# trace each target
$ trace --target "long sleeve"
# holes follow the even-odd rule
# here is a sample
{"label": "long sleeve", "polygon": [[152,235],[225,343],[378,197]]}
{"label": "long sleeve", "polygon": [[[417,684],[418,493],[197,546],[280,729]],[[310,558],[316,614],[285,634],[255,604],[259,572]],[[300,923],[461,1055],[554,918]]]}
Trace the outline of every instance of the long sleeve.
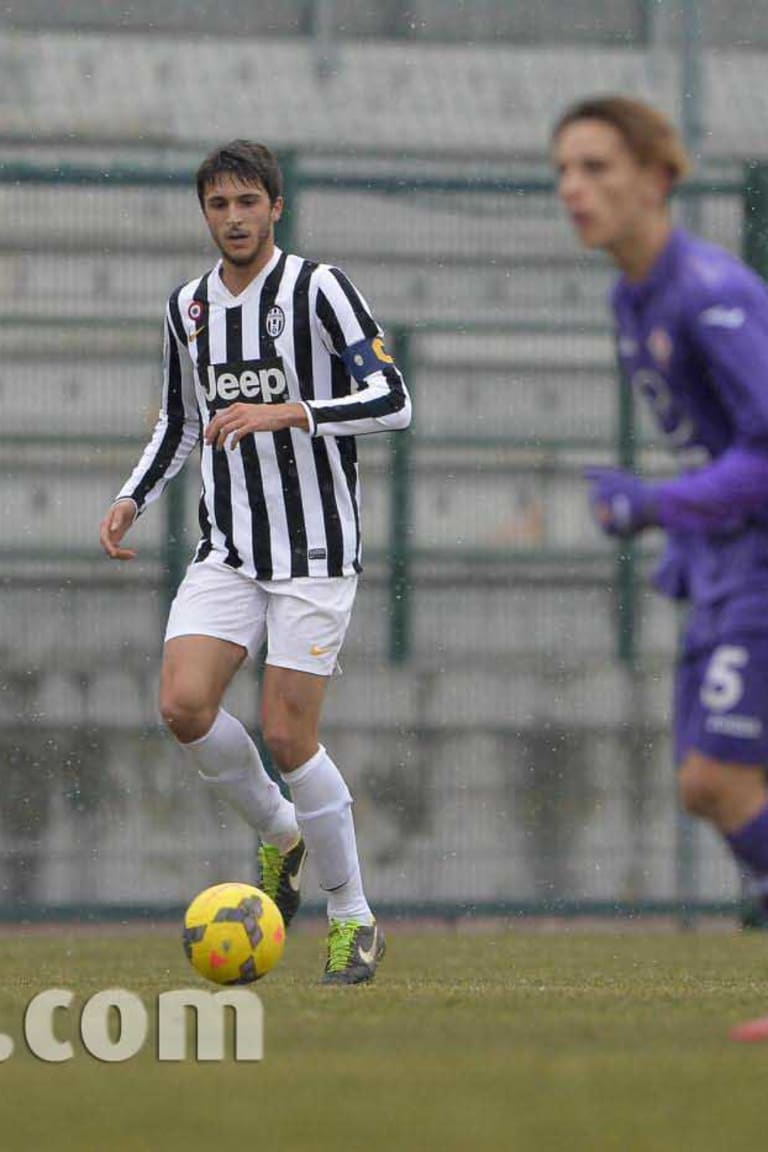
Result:
{"label": "long sleeve", "polygon": [[730,421],[732,429],[732,445],[768,451],[768,299],[762,282],[756,283],[752,275],[743,270],[741,276],[722,283],[697,285],[697,292],[691,293],[687,305],[687,333],[689,344],[698,363],[701,378],[710,381]]}
{"label": "long sleeve", "polygon": [[319,270],[314,315],[316,325],[327,353],[336,359],[340,382],[339,395],[331,399],[307,401],[304,405],[310,421],[310,434],[314,436],[355,436],[406,428],[411,421],[411,401],[403,378],[393,359],[385,350],[382,333],[363,297],[340,270],[333,268]]}
{"label": "long sleeve", "polygon": [[135,501],[139,513],[160,497],[169,481],[180,471],[185,461],[199,440],[200,424],[195,392],[192,367],[188,354],[177,333],[177,328],[181,328],[176,300],[176,293],[169,302],[165,322],[163,368],[163,390],[161,408],[152,436],[131,475],[121,489],[116,499],[129,498]]}
{"label": "long sleeve", "polygon": [[658,523],[665,528],[678,531],[705,531],[728,530],[740,526],[748,516],[757,512],[768,513],[768,452],[735,447],[728,450],[712,464],[696,472],[687,473],[671,481],[652,486],[653,499],[656,505]]}
{"label": "long sleeve", "polygon": [[739,269],[740,275],[699,282],[687,299],[687,334],[703,380],[712,384],[731,429],[731,445],[712,462],[699,470],[684,473],[675,479],[652,487],[660,524],[668,529],[686,531],[731,531],[753,515],[768,512],[768,311],[764,288]]}

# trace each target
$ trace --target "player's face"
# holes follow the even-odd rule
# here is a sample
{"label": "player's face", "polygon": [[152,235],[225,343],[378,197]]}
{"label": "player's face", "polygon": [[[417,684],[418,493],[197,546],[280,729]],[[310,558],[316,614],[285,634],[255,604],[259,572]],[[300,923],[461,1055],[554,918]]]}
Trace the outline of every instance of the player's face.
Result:
{"label": "player's face", "polygon": [[283,202],[279,196],[272,204],[262,182],[244,183],[229,174],[223,174],[205,189],[203,200],[203,211],[213,239],[225,261],[239,268],[257,267],[269,259],[274,241],[274,225],[281,215]]}
{"label": "player's face", "polygon": [[559,196],[583,244],[589,248],[603,249],[617,258],[626,247],[636,245],[653,217],[665,214],[668,178],[658,166],[641,164],[630,151],[619,131],[609,124],[598,120],[581,120],[568,125],[559,133],[554,146],[554,161],[557,173]]}

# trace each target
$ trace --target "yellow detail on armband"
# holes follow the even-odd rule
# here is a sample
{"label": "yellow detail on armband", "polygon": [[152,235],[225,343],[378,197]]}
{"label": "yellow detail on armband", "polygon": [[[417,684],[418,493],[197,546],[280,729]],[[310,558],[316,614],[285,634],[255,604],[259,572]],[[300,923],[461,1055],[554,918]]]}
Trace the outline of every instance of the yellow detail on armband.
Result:
{"label": "yellow detail on armband", "polygon": [[393,358],[386,352],[382,338],[376,338],[371,341],[371,347],[377,359],[386,364],[393,364],[394,362]]}

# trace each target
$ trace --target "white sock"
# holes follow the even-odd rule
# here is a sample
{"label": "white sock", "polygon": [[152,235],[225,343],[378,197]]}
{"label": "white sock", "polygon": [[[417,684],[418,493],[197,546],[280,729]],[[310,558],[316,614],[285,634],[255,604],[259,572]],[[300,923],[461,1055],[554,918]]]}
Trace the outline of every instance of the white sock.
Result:
{"label": "white sock", "polygon": [[277,783],[268,776],[255,745],[240,722],[221,708],[210,729],[202,738],[187,744],[179,744],[183,754],[196,766],[203,781],[229,803],[264,840],[277,846],[281,852],[286,852],[296,843],[300,834],[292,803],[283,796]]}
{"label": "white sock", "polygon": [[370,924],[374,923],[374,917],[365,897],[359,863],[355,864],[355,869],[349,880],[338,888],[328,892],[327,897],[327,915],[329,920],[348,921],[364,924]]}
{"label": "white sock", "polygon": [[282,777],[288,785],[294,803],[296,818],[318,874],[320,886],[328,894],[328,916],[333,919],[350,920],[370,925],[374,919],[363,892],[351,806],[352,798],[339,770],[321,745],[313,757],[298,768]]}

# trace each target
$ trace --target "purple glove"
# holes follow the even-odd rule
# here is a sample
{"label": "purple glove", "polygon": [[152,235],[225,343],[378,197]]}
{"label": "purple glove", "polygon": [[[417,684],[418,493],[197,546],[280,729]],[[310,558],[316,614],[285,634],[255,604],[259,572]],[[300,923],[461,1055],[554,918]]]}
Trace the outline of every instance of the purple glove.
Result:
{"label": "purple glove", "polygon": [[612,536],[629,537],[650,526],[658,524],[656,501],[654,490],[633,474],[620,469],[605,467],[589,467],[583,474],[590,484],[589,500],[594,518],[604,533]]}

